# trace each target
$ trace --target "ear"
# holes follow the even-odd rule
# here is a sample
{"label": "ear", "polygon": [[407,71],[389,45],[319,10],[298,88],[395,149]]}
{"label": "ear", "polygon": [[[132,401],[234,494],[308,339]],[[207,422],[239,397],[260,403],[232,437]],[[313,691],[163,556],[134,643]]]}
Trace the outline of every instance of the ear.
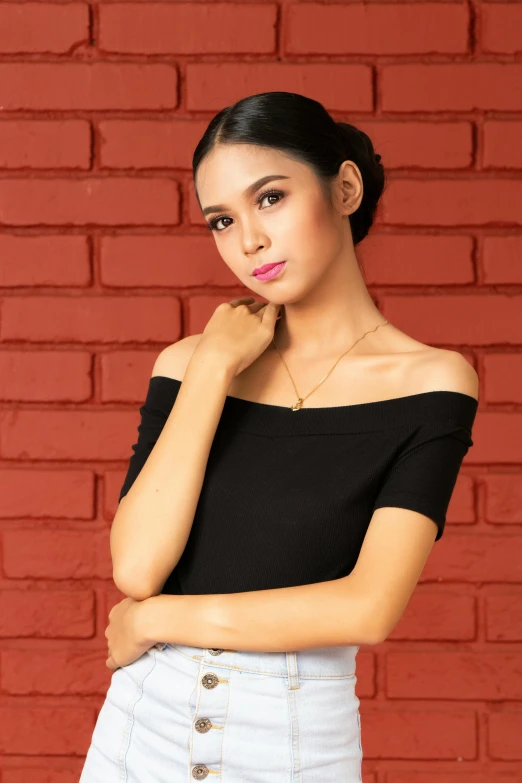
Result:
{"label": "ear", "polygon": [[336,206],[341,215],[349,215],[356,211],[362,200],[364,190],[362,176],[359,168],[352,160],[344,160],[340,167],[337,178],[334,184],[334,196],[337,202]]}

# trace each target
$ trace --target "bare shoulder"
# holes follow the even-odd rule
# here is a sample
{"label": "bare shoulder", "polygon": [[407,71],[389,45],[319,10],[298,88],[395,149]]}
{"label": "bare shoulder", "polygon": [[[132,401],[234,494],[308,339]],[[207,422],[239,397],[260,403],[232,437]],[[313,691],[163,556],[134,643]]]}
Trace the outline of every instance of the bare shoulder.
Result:
{"label": "bare shoulder", "polygon": [[478,400],[479,392],[479,377],[474,368],[462,354],[457,351],[433,348],[431,351],[423,352],[423,357],[418,366],[418,370],[424,379],[425,391],[447,390],[460,392],[471,396]]}
{"label": "bare shoulder", "polygon": [[179,380],[183,380],[184,374],[191,358],[203,334],[194,334],[181,339],[163,349],[156,359],[151,376],[161,376],[173,378]]}

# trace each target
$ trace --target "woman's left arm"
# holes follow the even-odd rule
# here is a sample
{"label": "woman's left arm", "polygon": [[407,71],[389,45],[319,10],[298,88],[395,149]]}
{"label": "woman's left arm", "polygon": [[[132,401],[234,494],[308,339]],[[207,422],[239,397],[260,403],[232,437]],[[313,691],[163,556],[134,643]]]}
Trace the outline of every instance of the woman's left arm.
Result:
{"label": "woman's left arm", "polygon": [[324,582],[281,588],[227,594],[183,595],[157,595],[142,601],[137,608],[137,627],[142,642],[151,646],[159,641],[209,648],[274,652],[343,645],[377,644],[385,640],[402,615],[413,592],[433,546],[436,528],[435,523],[428,517],[410,509],[386,507],[374,511],[355,567],[348,576]]}
{"label": "woman's left arm", "polygon": [[150,646],[159,641],[209,648],[274,652],[349,644],[356,645],[378,642],[378,633],[374,627],[368,598],[358,591],[354,581],[346,578],[291,587],[223,594],[187,595],[157,595],[142,601],[137,609],[137,628],[144,642]]}

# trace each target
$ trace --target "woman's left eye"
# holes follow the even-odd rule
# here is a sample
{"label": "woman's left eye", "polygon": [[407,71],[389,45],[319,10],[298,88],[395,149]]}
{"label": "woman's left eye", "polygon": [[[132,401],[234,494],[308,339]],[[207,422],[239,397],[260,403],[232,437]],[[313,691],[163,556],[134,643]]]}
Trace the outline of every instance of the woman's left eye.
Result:
{"label": "woman's left eye", "polygon": [[[256,200],[256,203],[259,204],[267,198],[276,197],[277,201],[273,204],[269,204],[270,207],[275,204],[284,197],[284,193],[280,191],[271,190],[271,191],[264,192],[259,195]],[[209,230],[214,231],[220,233],[225,229],[218,229],[216,224],[220,221],[225,220],[231,220],[226,215],[222,215],[215,218],[211,221],[207,223]],[[223,227],[227,228],[228,226]]]}
{"label": "woman's left eye", "polygon": [[260,203],[266,198],[267,198],[275,196],[279,199],[285,195],[282,192],[278,191],[268,191],[268,192],[260,194],[256,200],[256,203]]}

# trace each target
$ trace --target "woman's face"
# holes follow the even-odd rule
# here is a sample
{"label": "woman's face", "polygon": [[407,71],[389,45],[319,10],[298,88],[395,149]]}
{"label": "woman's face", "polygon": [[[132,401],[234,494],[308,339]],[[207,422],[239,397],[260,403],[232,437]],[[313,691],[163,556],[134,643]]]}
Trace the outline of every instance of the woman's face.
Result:
{"label": "woman's face", "polygon": [[[199,167],[195,184],[201,208],[214,237],[218,251],[226,264],[246,287],[269,301],[282,304],[298,301],[314,288],[329,266],[342,255],[343,245],[352,238],[348,219],[341,211],[331,208],[313,171],[307,166],[276,150],[250,145],[218,145]],[[252,274],[257,267],[285,261],[278,275],[265,282]],[[271,181],[258,184],[260,179],[276,175]]]}

